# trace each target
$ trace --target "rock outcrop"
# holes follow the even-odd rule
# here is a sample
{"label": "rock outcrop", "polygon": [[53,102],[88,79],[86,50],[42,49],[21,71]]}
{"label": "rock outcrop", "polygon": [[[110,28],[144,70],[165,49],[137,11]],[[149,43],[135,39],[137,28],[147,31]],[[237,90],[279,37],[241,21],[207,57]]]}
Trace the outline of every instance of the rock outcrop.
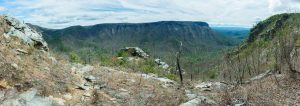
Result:
{"label": "rock outcrop", "polygon": [[14,18],[7,16],[0,16],[0,25],[1,29],[0,32],[1,36],[2,34],[6,37],[10,37],[13,36],[17,37],[26,43],[38,49],[39,49],[43,50],[48,51],[48,47],[47,44],[43,38],[41,34],[31,28],[26,24],[24,22],[20,22],[20,21]]}
{"label": "rock outcrop", "polygon": [[120,50],[124,52],[125,52],[130,56],[135,56],[146,59],[147,58],[150,56],[144,51],[138,47],[126,47],[123,49]]}
{"label": "rock outcrop", "polygon": [[[119,56],[123,55],[121,56],[125,55],[127,57],[126,60],[129,61],[136,60],[132,57],[138,57],[144,59],[150,58],[149,57],[150,55],[145,52],[145,51],[138,47],[124,47],[126,48],[121,49],[120,53],[121,53],[123,54],[118,54]],[[160,67],[164,69],[168,69],[169,67],[169,65],[165,62],[158,58],[153,61]],[[118,57],[118,59],[122,60],[126,59],[123,57]]]}
{"label": "rock outcrop", "polygon": [[165,62],[164,62],[160,59],[155,59],[155,63],[157,64],[164,69],[168,69],[169,67],[169,65]]}
{"label": "rock outcrop", "polygon": [[58,105],[54,102],[52,101],[54,100],[48,97],[45,97],[37,96],[37,89],[32,89],[22,93],[18,93],[15,89],[9,89],[11,90],[4,91],[0,91],[1,98],[0,96],[1,102],[0,106],[49,106]]}

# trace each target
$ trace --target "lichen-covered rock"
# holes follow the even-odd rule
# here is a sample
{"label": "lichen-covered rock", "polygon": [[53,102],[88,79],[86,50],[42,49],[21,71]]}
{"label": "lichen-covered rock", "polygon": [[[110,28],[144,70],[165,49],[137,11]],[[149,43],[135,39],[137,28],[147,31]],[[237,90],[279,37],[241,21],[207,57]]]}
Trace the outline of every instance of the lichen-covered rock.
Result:
{"label": "lichen-covered rock", "polygon": [[168,69],[169,67],[169,65],[165,62],[164,62],[160,59],[155,59],[155,63],[157,64],[164,69]]}
{"label": "lichen-covered rock", "polygon": [[14,18],[7,16],[0,16],[0,27],[2,27],[0,32],[1,36],[2,34],[6,37],[10,37],[13,36],[17,37],[23,41],[24,42],[30,45],[35,47],[35,48],[43,50],[48,51],[48,47],[47,44],[43,38],[41,34],[31,28],[26,24],[24,22],[20,22],[20,21]]}
{"label": "lichen-covered rock", "polygon": [[2,104],[0,104],[0,106],[52,106],[56,104],[57,103],[54,103],[52,99],[47,97],[41,97],[36,95],[37,93],[37,89],[31,89],[31,90],[21,93],[17,93],[15,90],[14,93],[10,93],[9,95],[4,95],[7,96],[2,98],[6,98],[2,100]]}
{"label": "lichen-covered rock", "polygon": [[133,56],[137,56],[145,59],[149,57],[149,55],[144,51],[138,47],[126,47],[120,51],[123,51],[128,53],[128,55]]}

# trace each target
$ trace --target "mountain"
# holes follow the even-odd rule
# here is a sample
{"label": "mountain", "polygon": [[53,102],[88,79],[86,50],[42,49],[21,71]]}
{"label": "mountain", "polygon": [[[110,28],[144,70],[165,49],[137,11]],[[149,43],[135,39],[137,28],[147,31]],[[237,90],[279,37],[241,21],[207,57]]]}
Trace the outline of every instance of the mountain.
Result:
{"label": "mountain", "polygon": [[243,86],[239,88],[242,92],[238,90],[228,94],[235,94],[231,97],[237,97],[240,95],[245,95],[245,92],[248,92],[246,98],[253,98],[251,99],[247,99],[247,102],[252,105],[295,105],[299,104],[300,99],[298,93],[300,85],[299,82],[300,70],[300,66],[299,62],[300,58],[299,54],[300,38],[300,13],[285,13],[272,16],[265,20],[258,23],[255,27],[251,28],[249,35],[245,42],[238,47],[234,49],[224,56],[224,62],[221,69],[224,69],[221,71],[222,81],[234,83]]}
{"label": "mountain", "polygon": [[230,37],[236,39],[238,40],[236,41],[242,41],[246,40],[250,31],[250,28],[238,27],[221,27],[215,26],[217,27],[212,27],[213,30],[219,34],[225,36]]}
{"label": "mountain", "polygon": [[[161,22],[148,23],[132,24],[128,23],[112,24],[101,24],[90,26],[74,26],[63,29],[55,30],[40,28],[46,39],[50,44],[50,48],[52,43],[52,42],[56,42],[52,44],[60,44],[63,39],[64,42],[67,41],[69,42],[64,44],[64,48],[56,45],[51,47],[63,50],[67,50],[74,47],[88,46],[82,43],[87,42],[93,46],[94,46],[111,50],[112,49],[119,49],[125,46],[140,46],[143,48],[148,48],[153,55],[153,50],[161,50],[165,52],[169,52],[177,50],[178,41],[182,41],[186,50],[193,51],[189,48],[200,49],[213,50],[221,46],[230,46],[232,45],[229,39],[223,38],[214,33],[206,22],[187,22],[165,21]],[[72,45],[68,44],[69,43],[73,44]]]}
{"label": "mountain", "polygon": [[[103,105],[110,106],[133,105],[146,105],[157,106],[180,105],[186,101],[181,98],[186,98],[185,93],[178,89],[179,84],[176,81],[152,75],[128,72],[131,69],[120,69],[109,67],[86,65],[71,63],[61,58],[57,57],[48,49],[47,42],[43,39],[42,35],[21,21],[11,17],[5,16],[0,16],[0,98],[0,106],[74,106],[78,105],[83,106],[96,106]],[[162,100],[167,98],[169,100]]]}
{"label": "mountain", "polygon": [[[48,29],[32,25],[36,29],[40,31],[44,36],[45,40],[49,43],[49,47],[52,49],[63,52],[67,52],[76,51],[83,58],[88,53],[82,53],[88,51],[95,51],[100,52],[98,54],[103,54],[116,55],[118,51],[122,48],[126,47],[137,46],[143,49],[147,52],[152,56],[156,58],[160,57],[167,61],[169,64],[173,64],[175,59],[175,55],[179,48],[179,42],[181,41],[183,44],[183,64],[186,64],[186,67],[189,68],[187,65],[191,65],[191,62],[195,67],[193,67],[199,71],[199,67],[206,71],[208,66],[211,66],[216,63],[219,55],[219,51],[226,48],[231,47],[237,44],[231,37],[221,36],[211,29],[207,23],[203,22],[181,21],[160,21],[162,22],[142,23],[127,23],[105,24],[101,24],[89,26],[74,26],[62,29]],[[92,50],[87,50],[88,48],[92,48]]]}
{"label": "mountain", "polygon": [[[290,13],[288,14],[281,14],[273,16],[259,23],[253,28],[250,31],[248,39],[236,48],[232,49],[225,54],[223,64],[213,68],[221,74],[214,80],[207,81],[197,80],[191,80],[184,78],[183,82],[179,83],[176,76],[162,70],[160,72],[152,73],[159,70],[152,71],[156,66],[148,60],[136,60],[139,61],[144,61],[144,63],[133,64],[134,66],[130,68],[120,67],[113,67],[87,64],[71,63],[63,58],[59,55],[54,55],[48,47],[48,43],[44,40],[42,35],[24,23],[10,17],[4,16],[0,16],[0,96],[0,106],[7,106],[17,105],[24,106],[49,106],[80,105],[84,106],[97,105],[113,105],[164,106],[168,106],[221,105],[237,105],[241,106],[246,105],[273,105],[271,106],[299,105],[300,73],[299,55],[300,35],[300,13]],[[137,73],[134,73],[136,69],[145,71]],[[165,76],[161,76],[161,72],[165,74]],[[50,29],[43,29],[49,31]]]}
{"label": "mountain", "polygon": [[[232,64],[239,64],[240,67],[235,67],[235,69],[228,69],[234,71],[245,69],[241,67],[247,67],[248,72],[243,75],[245,77],[250,77],[257,74],[265,72],[267,70],[274,70],[278,71],[283,69],[279,69],[278,70],[279,66],[284,66],[288,65],[298,57],[294,57],[297,51],[297,47],[299,46],[300,38],[299,40],[300,29],[299,31],[300,19],[299,21],[300,13],[293,13],[287,14],[283,14],[275,15],[265,20],[260,22],[254,27],[250,31],[248,39],[242,44],[238,47],[229,52],[226,57],[227,57],[226,62],[233,61]],[[297,66],[292,66],[290,70],[291,70]],[[283,70],[288,70],[287,68]]]}

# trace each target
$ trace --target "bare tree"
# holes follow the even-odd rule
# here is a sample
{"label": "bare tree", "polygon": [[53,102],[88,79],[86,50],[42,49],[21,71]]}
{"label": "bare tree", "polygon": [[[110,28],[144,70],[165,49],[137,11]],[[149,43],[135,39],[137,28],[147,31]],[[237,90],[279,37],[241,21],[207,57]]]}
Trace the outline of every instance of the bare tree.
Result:
{"label": "bare tree", "polygon": [[183,84],[183,78],[182,71],[180,63],[180,56],[182,52],[182,43],[180,40],[180,44],[179,51],[177,53],[177,59],[176,57],[177,63],[176,61],[177,65],[177,68],[179,72],[180,80],[182,86]]}

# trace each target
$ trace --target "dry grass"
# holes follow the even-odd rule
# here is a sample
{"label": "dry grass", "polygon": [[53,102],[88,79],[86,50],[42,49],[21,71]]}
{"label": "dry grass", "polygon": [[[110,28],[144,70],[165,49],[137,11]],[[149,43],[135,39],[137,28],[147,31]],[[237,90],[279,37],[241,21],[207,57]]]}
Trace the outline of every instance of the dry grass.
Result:
{"label": "dry grass", "polygon": [[256,81],[251,83],[252,84],[242,85],[237,87],[231,91],[225,92],[224,92],[220,94],[222,98],[220,99],[219,103],[224,104],[222,105],[231,103],[234,99],[242,98],[246,100],[247,105],[252,106],[280,106],[291,105],[295,106],[296,105],[300,105],[300,91],[299,93],[300,87],[300,81],[295,80],[291,80],[286,76],[281,75],[277,75],[276,80],[274,76],[271,76],[267,78],[260,81]]}
{"label": "dry grass", "polygon": [[[68,94],[72,95],[72,100],[66,100],[65,104],[74,105],[78,103],[85,105],[134,105],[138,106],[142,105],[163,106],[178,105],[183,102],[184,94],[182,90],[177,90],[177,88],[165,88],[161,87],[161,82],[156,80],[146,79],[143,78],[138,74],[120,71],[118,70],[127,70],[125,69],[119,69],[115,70],[109,67],[103,67],[95,66],[94,70],[84,75],[92,75],[99,78],[96,83],[104,87],[98,91],[93,89],[86,91],[76,89],[74,83],[79,82],[84,82],[83,75],[74,74],[71,69],[72,65],[61,57],[56,62],[49,58],[49,53],[38,50],[23,43],[19,39],[12,37],[8,39],[0,35],[0,80],[5,80],[8,86],[16,87],[20,91],[25,91],[31,88],[37,88],[39,91],[39,95],[44,96],[52,96],[56,98],[64,98],[64,95]],[[83,101],[82,99],[83,95],[89,91],[93,96],[87,98]],[[15,51],[16,49],[21,49],[28,52],[28,54],[21,54]]]}
{"label": "dry grass", "polygon": [[[96,70],[91,73],[91,74],[101,78],[100,82],[97,83],[102,83],[106,85],[106,87],[100,91],[96,92],[99,97],[96,97],[103,101],[97,102],[98,103],[104,102],[104,104],[110,103],[107,101],[111,101],[112,104],[114,102],[110,99],[112,99],[116,98],[118,103],[120,103],[123,105],[139,106],[143,105],[160,106],[173,106],[178,105],[183,102],[184,95],[182,91],[177,89],[176,87],[172,88],[164,88],[160,86],[161,82],[156,80],[147,79],[141,78],[140,74],[130,73],[124,72],[105,67],[101,67],[100,70]],[[123,97],[118,96],[123,93],[122,89],[128,90],[125,92],[129,95]]]}

